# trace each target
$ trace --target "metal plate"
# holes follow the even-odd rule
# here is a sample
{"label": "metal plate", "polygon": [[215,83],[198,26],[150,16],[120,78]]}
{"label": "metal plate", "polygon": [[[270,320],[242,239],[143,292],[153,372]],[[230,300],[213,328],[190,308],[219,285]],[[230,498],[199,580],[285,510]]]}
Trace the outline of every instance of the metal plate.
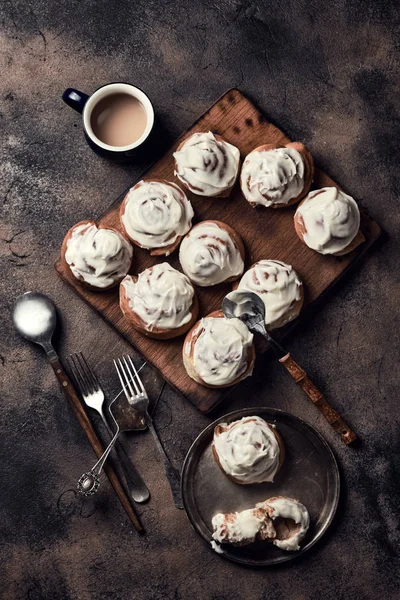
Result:
{"label": "metal plate", "polygon": [[[194,529],[211,548],[212,534],[211,519],[217,512],[229,513],[254,507],[256,503],[278,495],[282,495],[297,498],[308,508],[311,520],[310,528],[300,550],[296,552],[282,551],[272,544],[260,542],[240,548],[224,544],[222,557],[238,563],[256,566],[268,566],[292,560],[305,552],[319,540],[331,523],[337,507],[340,489],[339,473],[335,458],[327,443],[315,429],[297,417],[277,409],[261,408],[252,408],[233,412],[218,419],[208,426],[196,439],[189,450],[184,463],[182,473],[182,493],[185,510]],[[283,439],[285,447],[285,460],[273,483],[267,483],[243,486],[230,481],[222,472],[214,461],[211,448],[214,428],[220,422],[231,422],[241,417],[258,415],[268,422],[275,424]]]}

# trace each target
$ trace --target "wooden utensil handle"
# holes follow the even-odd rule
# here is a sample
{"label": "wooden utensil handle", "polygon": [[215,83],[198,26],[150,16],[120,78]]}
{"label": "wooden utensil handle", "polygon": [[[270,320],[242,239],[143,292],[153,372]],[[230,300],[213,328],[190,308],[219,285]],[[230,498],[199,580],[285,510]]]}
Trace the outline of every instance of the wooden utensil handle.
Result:
{"label": "wooden utensil handle", "polygon": [[[50,362],[61,387],[77,419],[85,433],[92,447],[98,458],[102,457],[103,451],[103,447],[77,395],[58,358],[56,359],[51,359]],[[123,487],[116,473],[109,463],[106,463],[104,467],[105,472],[120,501],[128,515],[137,532],[143,532],[143,528]]]}
{"label": "wooden utensil handle", "polygon": [[294,380],[304,391],[317,408],[319,409],[333,429],[338,433],[345,444],[349,444],[355,440],[357,436],[343,420],[339,414],[333,408],[311,380],[307,374],[293,358],[289,353],[279,360],[286,368]]}

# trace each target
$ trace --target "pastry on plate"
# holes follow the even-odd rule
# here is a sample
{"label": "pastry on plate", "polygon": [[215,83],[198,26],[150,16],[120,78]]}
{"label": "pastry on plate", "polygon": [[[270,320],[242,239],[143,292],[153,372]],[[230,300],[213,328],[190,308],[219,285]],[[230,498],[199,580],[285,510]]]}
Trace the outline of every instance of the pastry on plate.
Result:
{"label": "pastry on plate", "polygon": [[322,254],[342,255],[351,251],[363,241],[364,237],[360,230],[360,212],[357,204],[353,198],[335,187],[326,187],[310,192],[298,207],[294,217],[295,230],[300,239],[310,248]]}
{"label": "pastry on plate", "polygon": [[229,424],[221,423],[215,427],[214,432],[212,448],[214,459],[224,474],[237,483],[243,485],[273,481],[284,460],[284,447],[282,439],[274,425],[268,423],[258,416],[248,416]]}
{"label": "pastry on plate", "polygon": [[216,285],[220,283],[233,281],[242,275],[244,268],[244,257],[245,251],[243,243],[239,235],[228,225],[219,221],[208,220],[195,225],[182,241],[179,253],[179,257],[182,268],[186,275],[196,284],[203,287]]}
{"label": "pastry on plate", "polygon": [[253,344],[253,336],[241,320],[236,318],[226,319],[221,311],[215,311],[198,321],[187,334],[183,347],[183,362],[188,375],[201,385],[212,388],[220,388],[236,384],[243,379],[252,374],[255,358],[255,352]]}
{"label": "pastry on plate", "polygon": [[244,546],[253,543],[257,540],[266,540],[273,539],[276,534],[272,520],[265,508],[252,508],[240,512],[230,513],[227,514],[219,513],[214,516],[212,520],[213,533],[212,536],[214,541],[220,544],[231,544],[235,546]]}
{"label": "pastry on plate", "polygon": [[314,165],[312,155],[301,142],[293,142],[285,145],[271,144],[266,144],[258,147],[248,154],[243,163],[241,174],[241,189],[246,199],[252,207],[261,206],[275,208],[282,208],[295,204],[305,197],[309,190],[312,182],[314,171]]}
{"label": "pastry on plate", "polygon": [[193,134],[181,143],[173,155],[175,163],[175,175],[186,188],[195,194],[202,196],[221,197],[228,197],[236,181],[239,172],[240,152],[236,147],[226,141],[220,136],[209,131],[208,133],[199,132]]}
{"label": "pastry on plate", "polygon": [[120,210],[120,219],[123,230],[129,239],[138,246],[150,250],[151,255],[169,255],[177,248],[182,238],[190,229],[194,213],[190,202],[181,188],[173,183],[161,180],[144,181],[142,180],[130,189],[123,200]]}
{"label": "pastry on plate", "polygon": [[281,261],[264,259],[257,262],[245,272],[239,283],[234,288],[240,290],[244,290],[255,293],[263,300],[265,307],[265,321],[267,329],[274,329],[282,326],[291,321],[298,316],[303,305],[304,297],[303,285],[299,277],[293,267]]}
{"label": "pastry on plate", "polygon": [[271,542],[281,550],[290,551],[300,550],[300,542],[304,539],[310,524],[310,518],[307,508],[297,500],[283,496],[278,496],[257,504],[255,508],[228,514],[218,513],[212,518],[213,540],[219,544],[231,544],[235,546],[242,546],[251,544],[257,541]]}
{"label": "pastry on plate", "polygon": [[165,262],[153,266],[142,272],[137,276],[125,276],[120,285],[120,306],[123,313],[131,325],[142,334],[147,336],[162,339],[170,339],[186,333],[196,321],[198,314],[198,300],[191,283],[185,275]]}
{"label": "pastry on plate", "polygon": [[305,536],[309,528],[310,522],[310,517],[307,508],[296,499],[291,498],[284,496],[270,498],[263,503],[256,504],[256,509],[263,509],[267,511],[273,522],[276,534],[273,539],[273,544],[282,550],[295,551],[300,549],[300,543]]}
{"label": "pastry on plate", "polygon": [[78,223],[69,230],[64,239],[61,250],[61,259],[68,268],[71,273],[83,286],[96,291],[107,290],[119,284],[129,271],[131,265],[133,250],[127,238],[116,229],[100,225],[90,219]]}

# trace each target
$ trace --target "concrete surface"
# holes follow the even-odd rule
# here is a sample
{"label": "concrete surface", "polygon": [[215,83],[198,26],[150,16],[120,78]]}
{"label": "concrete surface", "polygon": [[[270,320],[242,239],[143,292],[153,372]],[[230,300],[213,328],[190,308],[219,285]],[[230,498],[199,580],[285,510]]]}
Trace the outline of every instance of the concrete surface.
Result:
{"label": "concrete surface", "polygon": [[[4,0],[1,21],[1,163],[0,285],[1,303],[0,372],[1,376],[0,595],[6,599],[53,600],[170,600],[245,600],[394,599],[399,597],[399,384],[399,220],[400,159],[399,104],[399,6],[397,1],[291,0],[264,2],[230,0],[190,2],[123,1],[60,2]],[[286,409],[316,425],[333,447],[341,467],[343,491],[338,515],[329,534],[304,559],[279,569],[258,572],[229,564],[207,549],[192,530],[184,513],[174,509],[155,447],[148,435],[129,438],[129,448],[154,495],[150,503],[139,510],[148,534],[138,537],[106,482],[96,501],[81,502],[74,491],[76,477],[93,462],[93,454],[60,392],[41,351],[19,339],[10,326],[10,312],[15,296],[29,289],[43,290],[55,300],[62,316],[62,334],[57,343],[61,356],[80,348],[96,366],[109,397],[118,388],[110,360],[130,348],[59,280],[52,268],[65,232],[74,222],[100,214],[117,195],[145,169],[145,164],[127,167],[110,164],[93,155],[83,140],[79,117],[59,99],[64,88],[72,85],[89,93],[101,84],[117,80],[131,81],[146,90],[169,137],[177,136],[227,88],[235,85],[247,92],[288,135],[306,143],[319,163],[381,223],[388,235],[313,318],[293,335],[289,346],[364,440],[359,449],[345,448],[278,365],[241,385],[217,415],[242,406],[265,405]],[[166,386],[156,411],[156,424],[174,463],[179,467],[192,440],[209,421]],[[155,397],[162,384],[156,373],[147,372]]]}

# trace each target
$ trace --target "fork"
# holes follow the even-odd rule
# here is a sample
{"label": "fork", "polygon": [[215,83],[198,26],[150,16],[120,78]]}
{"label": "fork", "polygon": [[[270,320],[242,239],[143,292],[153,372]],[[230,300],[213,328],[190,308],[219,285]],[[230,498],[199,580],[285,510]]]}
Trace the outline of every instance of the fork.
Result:
{"label": "fork", "polygon": [[[80,391],[85,404],[98,412],[111,438],[113,438],[114,434],[111,429],[103,412],[104,394],[97,377],[88,364],[82,352],[71,354],[68,361],[73,377]],[[115,446],[122,471],[124,475],[129,493],[134,501],[138,503],[142,503],[148,500],[150,496],[148,488],[127,455],[124,446],[117,440]],[[113,420],[117,423],[113,415]]]}
{"label": "fork", "polygon": [[182,510],[183,506],[180,485],[180,475],[178,470],[174,468],[169,459],[154,427],[152,419],[148,411],[149,399],[135,366],[129,355],[126,355],[114,362],[123,390],[128,401],[142,416],[148,428],[152,434],[158,450],[163,457],[166,475],[170,485],[173,498],[176,507]]}

